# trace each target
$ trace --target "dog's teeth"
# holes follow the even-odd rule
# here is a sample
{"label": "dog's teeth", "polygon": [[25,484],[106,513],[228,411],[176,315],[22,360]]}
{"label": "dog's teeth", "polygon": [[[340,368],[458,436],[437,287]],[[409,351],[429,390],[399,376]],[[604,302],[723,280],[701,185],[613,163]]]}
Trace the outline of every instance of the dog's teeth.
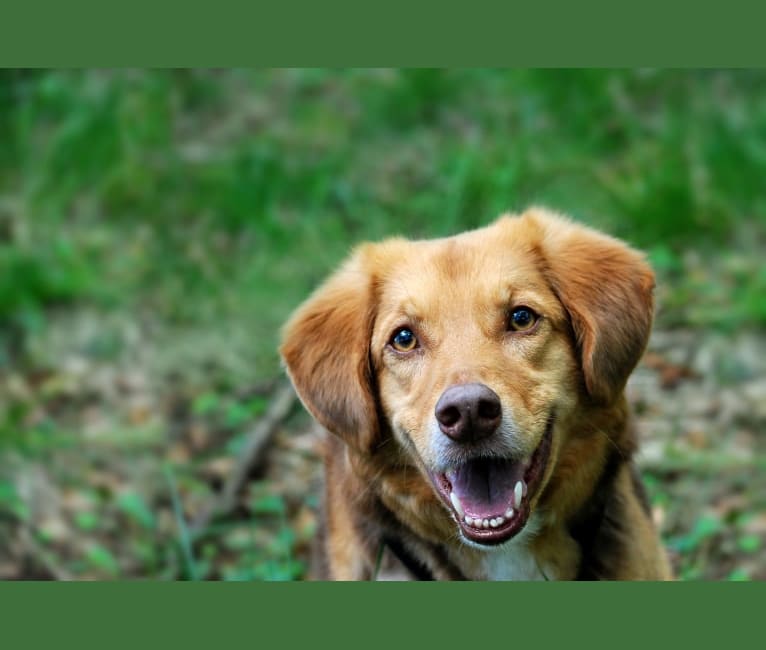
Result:
{"label": "dog's teeth", "polygon": [[514,488],[514,503],[517,508],[521,505],[522,500],[523,496],[523,491],[524,489],[522,481],[517,481]]}
{"label": "dog's teeth", "polygon": [[456,511],[461,518],[465,514],[461,503],[457,496],[452,491],[450,494],[450,499]]}
{"label": "dog's teeth", "polygon": [[505,515],[506,518],[511,519],[514,515],[514,511],[512,508],[508,508],[510,509],[506,510]]}
{"label": "dog's teeth", "polygon": [[496,519],[495,518],[491,518],[489,522],[491,527],[493,528],[497,528],[498,524]]}
{"label": "dog's teeth", "polygon": [[503,525],[501,524],[505,523],[505,519],[501,516],[497,517],[495,521],[496,521],[498,526]]}
{"label": "dog's teeth", "polygon": [[466,524],[470,526],[471,525],[473,525],[473,520],[470,516],[466,515],[464,518]]}
{"label": "dog's teeth", "polygon": [[482,527],[486,529],[487,528],[489,527],[489,521],[486,517],[482,522]]}
{"label": "dog's teeth", "polygon": [[523,496],[527,496],[528,488],[526,482],[522,480],[521,482],[523,487]]}

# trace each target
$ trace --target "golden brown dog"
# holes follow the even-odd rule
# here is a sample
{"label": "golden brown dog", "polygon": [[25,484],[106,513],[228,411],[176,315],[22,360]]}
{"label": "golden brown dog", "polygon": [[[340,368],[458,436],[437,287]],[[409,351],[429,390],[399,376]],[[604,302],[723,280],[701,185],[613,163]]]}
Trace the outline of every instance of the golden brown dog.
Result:
{"label": "golden brown dog", "polygon": [[327,438],[321,570],[316,577],[347,580],[376,578],[382,551],[401,562],[413,578],[434,579],[668,579],[669,567],[651,520],[643,489],[631,459],[636,446],[623,387],[644,350],[652,324],[654,275],[640,254],[620,242],[541,209],[531,209],[519,217],[505,216],[487,227],[448,238],[424,241],[391,240],[359,246],[348,261],[298,309],[286,326],[281,352],[289,374],[307,410],[334,435]]}

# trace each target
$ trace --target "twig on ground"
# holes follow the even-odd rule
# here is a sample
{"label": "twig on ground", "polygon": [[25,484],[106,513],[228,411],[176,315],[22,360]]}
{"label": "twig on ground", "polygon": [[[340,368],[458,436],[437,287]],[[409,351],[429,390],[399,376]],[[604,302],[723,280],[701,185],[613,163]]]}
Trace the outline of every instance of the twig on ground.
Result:
{"label": "twig on ground", "polygon": [[191,527],[191,534],[193,538],[199,537],[214,519],[232,511],[236,505],[236,497],[246,482],[251,469],[258,463],[264,450],[274,434],[278,426],[289,414],[296,400],[296,395],[291,385],[285,384],[280,387],[272,398],[269,408],[247,437],[247,442],[232,472],[229,476],[220,494],[214,503],[200,515]]}

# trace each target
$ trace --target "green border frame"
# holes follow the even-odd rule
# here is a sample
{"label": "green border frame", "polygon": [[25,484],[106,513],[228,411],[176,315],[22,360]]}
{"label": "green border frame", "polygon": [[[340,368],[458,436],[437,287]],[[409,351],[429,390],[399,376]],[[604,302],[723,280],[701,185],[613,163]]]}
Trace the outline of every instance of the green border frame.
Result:
{"label": "green border frame", "polygon": [[56,3],[37,0],[5,0],[0,28],[0,64],[11,66],[195,66],[272,65],[280,66],[405,65],[658,66],[750,66],[766,64],[763,29],[766,6],[755,0],[729,0],[725,3],[644,0],[640,3],[591,1],[535,3],[491,0],[475,0],[469,5],[442,2],[390,0],[384,3],[296,0],[246,2],[225,0],[204,5],[168,1],[160,3],[139,0],[129,3],[77,0]]}
{"label": "green border frame", "polygon": [[427,648],[446,640],[454,645],[475,645],[483,634],[485,644],[506,636],[509,644],[561,641],[568,644],[617,645],[677,644],[681,647],[696,647],[700,640],[719,647],[725,643],[743,644],[762,616],[763,583],[570,583],[552,584],[470,583],[295,584],[259,583],[78,583],[4,584],[0,584],[4,647],[25,648],[44,643],[61,646],[65,639],[77,642],[77,647],[131,647],[152,642],[150,647],[220,647],[226,642],[254,648],[266,643],[288,648],[300,643],[315,648],[321,635],[328,643],[350,643],[358,646],[425,643]]}

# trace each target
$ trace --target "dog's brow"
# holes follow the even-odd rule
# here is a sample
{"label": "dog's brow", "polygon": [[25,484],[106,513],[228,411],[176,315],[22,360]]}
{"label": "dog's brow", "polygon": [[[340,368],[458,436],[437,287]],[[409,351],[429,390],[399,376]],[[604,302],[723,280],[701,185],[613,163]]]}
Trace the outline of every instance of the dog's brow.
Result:
{"label": "dog's brow", "polygon": [[492,296],[492,303],[501,308],[506,307],[513,301],[515,290],[513,286],[511,285],[504,284],[496,290]]}
{"label": "dog's brow", "polygon": [[422,315],[426,311],[419,306],[416,298],[410,294],[398,302],[397,307],[392,311],[413,322],[419,322],[423,320]]}

